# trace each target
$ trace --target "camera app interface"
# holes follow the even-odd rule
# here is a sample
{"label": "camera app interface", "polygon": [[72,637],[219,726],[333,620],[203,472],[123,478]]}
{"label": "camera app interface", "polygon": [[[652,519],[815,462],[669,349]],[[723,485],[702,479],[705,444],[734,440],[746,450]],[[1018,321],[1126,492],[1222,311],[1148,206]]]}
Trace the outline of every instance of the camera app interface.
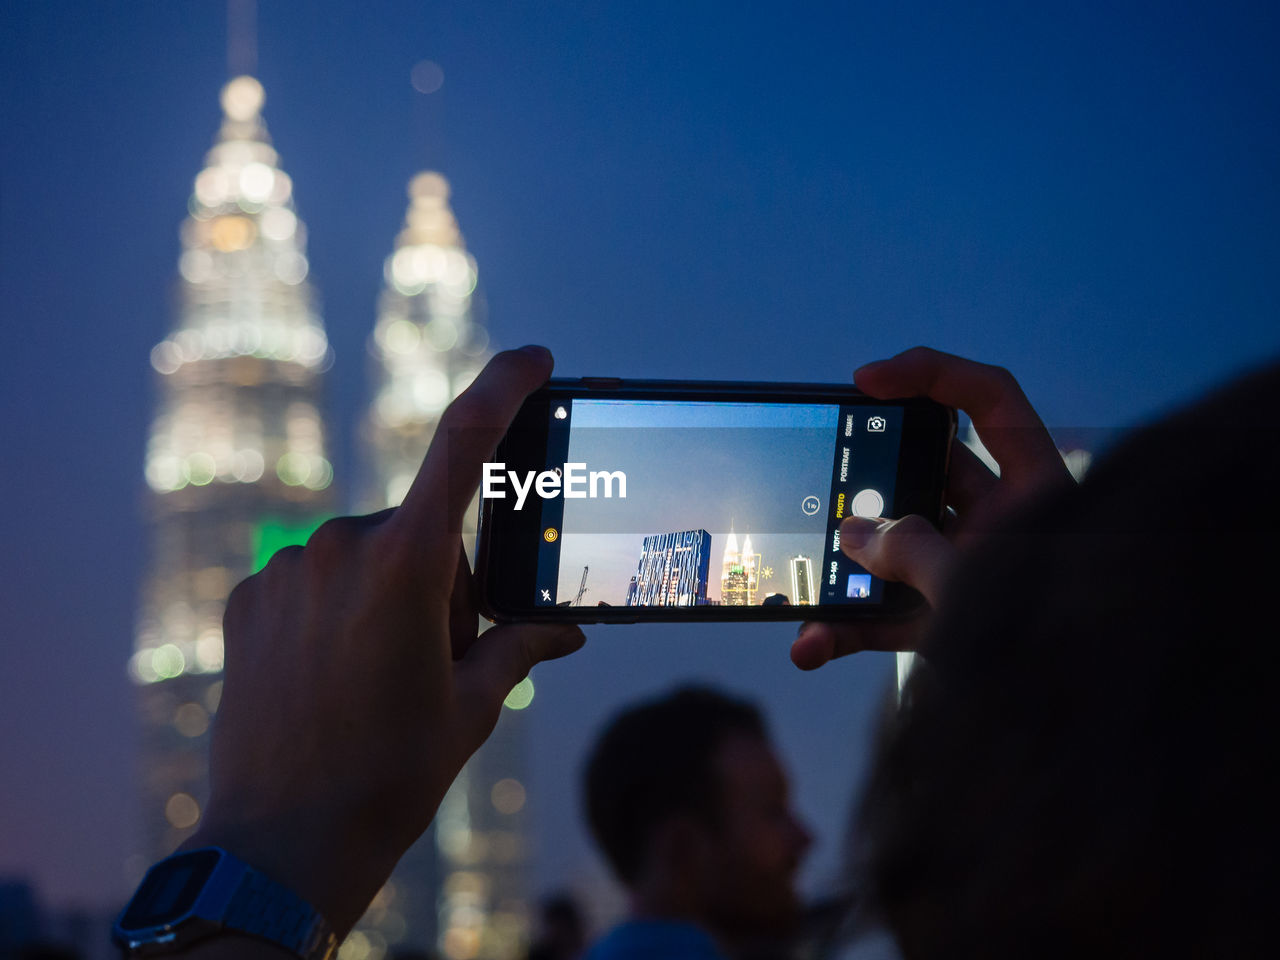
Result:
{"label": "camera app interface", "polygon": [[535,604],[627,607],[875,604],[881,601],[884,585],[839,551],[839,523],[846,516],[891,517],[903,412],[894,406],[787,403],[577,399],[551,404],[546,483],[524,508],[541,511]]}

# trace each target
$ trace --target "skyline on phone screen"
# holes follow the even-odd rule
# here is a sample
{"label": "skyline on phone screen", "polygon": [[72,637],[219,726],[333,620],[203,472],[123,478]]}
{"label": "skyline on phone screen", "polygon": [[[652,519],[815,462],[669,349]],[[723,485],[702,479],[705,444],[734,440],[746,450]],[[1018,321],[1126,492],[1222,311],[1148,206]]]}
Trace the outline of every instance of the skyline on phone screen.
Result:
{"label": "skyline on phone screen", "polygon": [[[849,592],[847,578],[863,571],[839,552],[835,531],[858,495],[890,514],[900,428],[899,409],[855,406],[844,414],[839,404],[577,399],[568,404],[568,417],[553,415],[552,429],[569,430],[566,462],[585,463],[589,469],[621,470],[627,477],[627,498],[584,498],[544,501],[544,528],[557,530],[555,541],[541,548],[538,575],[539,605],[632,606],[739,606],[765,603],[876,602],[879,585]],[[550,597],[541,591],[554,582]],[[880,429],[868,434],[868,421]]]}

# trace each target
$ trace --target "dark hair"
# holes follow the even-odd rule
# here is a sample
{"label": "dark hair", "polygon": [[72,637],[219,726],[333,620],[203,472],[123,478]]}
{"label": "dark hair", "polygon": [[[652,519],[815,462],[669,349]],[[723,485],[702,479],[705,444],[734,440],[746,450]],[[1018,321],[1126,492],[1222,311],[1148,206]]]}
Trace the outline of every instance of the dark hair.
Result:
{"label": "dark hair", "polygon": [[968,555],[948,589],[925,649],[928,663],[908,683],[909,708],[887,734],[860,811],[858,851],[876,903],[909,960],[938,957],[1241,957],[1271,937],[1276,791],[1268,773],[1278,727],[1274,674],[1280,463],[1280,366],[1274,366],[1133,437],[1096,465],[1079,487],[1056,492],[1025,508]]}
{"label": "dark hair", "polygon": [[631,707],[616,715],[598,739],[587,760],[584,781],[587,818],[596,841],[621,880],[628,885],[636,880],[654,829],[673,815],[690,814],[715,823],[721,803],[714,758],[723,741],[737,734],[764,739],[767,731],[760,711],[750,703],[706,687],[689,686]]}

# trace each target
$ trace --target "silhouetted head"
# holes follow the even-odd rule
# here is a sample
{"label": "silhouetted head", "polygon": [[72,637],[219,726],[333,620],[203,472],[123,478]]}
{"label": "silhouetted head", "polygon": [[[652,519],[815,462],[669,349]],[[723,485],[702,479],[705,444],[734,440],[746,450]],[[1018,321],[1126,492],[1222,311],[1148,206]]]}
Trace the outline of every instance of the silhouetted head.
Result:
{"label": "silhouetted head", "polygon": [[707,688],[689,687],[625,710],[611,722],[592,749],[586,768],[585,795],[589,824],[601,849],[623,883],[637,896],[642,912],[684,917],[699,923],[726,940],[785,932],[799,915],[793,879],[811,839],[790,809],[787,778],[770,744],[762,716],[754,705]]}
{"label": "silhouetted head", "polygon": [[880,909],[908,958],[1193,957],[1253,955],[1270,921],[1276,841],[1271,823],[1278,800],[1269,772],[1278,730],[1274,680],[1280,459],[1280,367],[1273,367],[1133,436],[1095,466],[1078,488],[1056,491],[1022,510],[961,560],[925,646],[928,664],[908,681],[908,708],[887,735],[861,811],[859,857]]}
{"label": "silhouetted head", "polygon": [[543,900],[539,906],[538,935],[528,952],[528,960],[573,960],[581,955],[586,945],[586,923],[577,901],[569,893],[558,893]]}

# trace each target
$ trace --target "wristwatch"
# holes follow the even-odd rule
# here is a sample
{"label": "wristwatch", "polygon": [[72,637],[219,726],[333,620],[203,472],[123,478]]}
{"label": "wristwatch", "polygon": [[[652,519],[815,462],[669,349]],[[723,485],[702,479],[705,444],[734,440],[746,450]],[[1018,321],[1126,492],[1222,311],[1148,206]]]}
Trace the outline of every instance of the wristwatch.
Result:
{"label": "wristwatch", "polygon": [[332,960],[337,951],[337,938],[323,917],[305,900],[219,847],[206,847],[173,855],[152,867],[114,925],[113,938],[129,957],[155,956],[175,952],[196,941],[220,934],[234,933],[255,937],[278,945],[304,960]]}

